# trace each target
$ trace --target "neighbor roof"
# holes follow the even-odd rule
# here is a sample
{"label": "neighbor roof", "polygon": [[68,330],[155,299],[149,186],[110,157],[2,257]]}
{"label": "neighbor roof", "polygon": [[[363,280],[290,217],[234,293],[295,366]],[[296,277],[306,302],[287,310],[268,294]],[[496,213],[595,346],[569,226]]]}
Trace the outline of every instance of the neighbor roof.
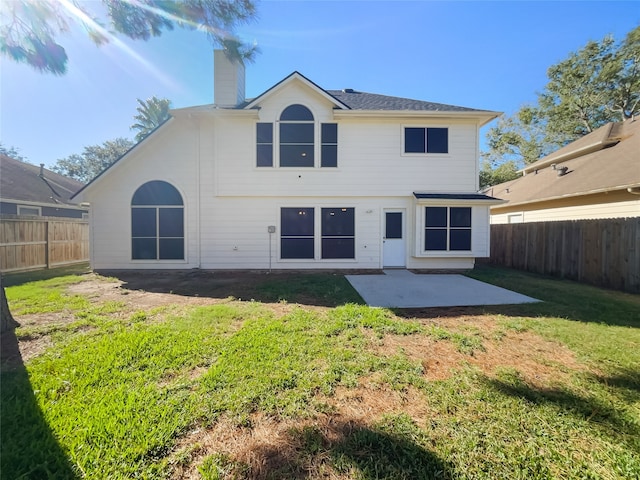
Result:
{"label": "neighbor roof", "polygon": [[40,176],[41,167],[33,165],[13,159],[5,155],[0,154],[0,197],[3,201],[12,200],[57,205],[63,204],[68,205],[77,205],[70,201],[70,197],[84,185],[80,182],[43,168]]}
{"label": "neighbor roof", "polygon": [[[606,125],[523,169],[524,176],[486,189],[486,193],[508,201],[502,207],[617,190],[640,186],[640,120],[629,119],[623,122],[614,122]],[[558,175],[559,169],[566,167],[566,174]]]}

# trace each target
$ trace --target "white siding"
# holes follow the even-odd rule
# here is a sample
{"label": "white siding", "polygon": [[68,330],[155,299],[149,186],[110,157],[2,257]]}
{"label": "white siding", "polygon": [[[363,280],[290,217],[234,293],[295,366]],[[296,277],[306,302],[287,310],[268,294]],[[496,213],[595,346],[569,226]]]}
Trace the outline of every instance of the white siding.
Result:
{"label": "white siding", "polygon": [[[473,268],[474,256],[486,256],[488,252],[488,208],[473,206],[472,253],[466,258],[450,254],[416,257],[415,191],[450,193],[473,193],[477,184],[477,125],[471,121],[432,119],[333,119],[333,103],[299,83],[294,83],[268,97],[255,116],[208,114],[176,117],[143,142],[87,189],[81,200],[91,202],[91,232],[92,264],[94,269],[156,269],[161,268],[250,269],[381,269],[384,209],[404,209],[406,216],[406,267],[419,269]],[[295,102],[311,108],[318,125],[324,122],[338,122],[338,168],[256,168],[255,123],[259,121],[275,123],[283,109]],[[185,261],[131,261],[131,198],[138,187],[151,180],[166,180],[179,190],[185,203]],[[324,260],[320,258],[320,222],[316,221],[315,260],[280,260],[280,211],[281,207],[315,207],[317,218],[322,207],[354,208],[356,228],[355,245],[356,258],[352,260]],[[403,155],[402,150],[403,125],[449,127],[449,153],[444,155]],[[316,128],[316,158],[319,166],[320,130]],[[266,228],[275,225],[276,232],[270,235]],[[274,145],[277,151],[277,127]]]}
{"label": "white siding", "polygon": [[[106,172],[103,179],[90,189],[82,200],[91,202],[91,245],[92,267],[96,269],[123,269],[192,268],[198,266],[198,223],[197,219],[198,205],[198,179],[196,147],[197,143],[197,130],[187,122],[172,122],[163,129],[163,135],[154,136],[141,144],[125,159],[117,164]],[[169,182],[181,193],[185,206],[185,249],[186,261],[131,261],[131,199],[136,190],[143,184],[152,180],[163,180]]]}

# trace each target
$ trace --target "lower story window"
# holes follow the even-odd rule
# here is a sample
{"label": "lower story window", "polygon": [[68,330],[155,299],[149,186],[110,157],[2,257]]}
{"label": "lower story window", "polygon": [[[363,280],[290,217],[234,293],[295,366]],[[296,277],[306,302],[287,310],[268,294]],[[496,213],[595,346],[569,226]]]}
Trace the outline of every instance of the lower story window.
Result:
{"label": "lower story window", "polygon": [[281,208],[281,258],[286,259],[314,259],[314,208]]}
{"label": "lower story window", "polygon": [[182,207],[145,207],[132,207],[132,259],[137,260],[184,260],[184,220]]}
{"label": "lower story window", "polygon": [[355,208],[321,208],[320,213],[320,228],[321,236],[319,244],[320,248],[320,256],[316,255],[315,218],[315,208],[291,208],[281,208],[281,224],[280,255],[281,259],[313,259],[318,258],[325,259],[355,259]]}
{"label": "lower story window", "polygon": [[425,207],[425,225],[424,248],[427,251],[471,251],[471,207]]}
{"label": "lower story window", "polygon": [[321,247],[323,259],[351,259],[355,258],[355,235],[354,208],[322,208],[322,238]]}

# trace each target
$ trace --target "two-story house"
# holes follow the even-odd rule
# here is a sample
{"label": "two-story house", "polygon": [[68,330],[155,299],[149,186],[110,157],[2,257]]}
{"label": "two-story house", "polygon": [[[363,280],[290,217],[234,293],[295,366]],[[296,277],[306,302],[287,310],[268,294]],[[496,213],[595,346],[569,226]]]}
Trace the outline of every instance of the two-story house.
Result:
{"label": "two-story house", "polygon": [[173,117],[75,195],[91,205],[91,261],[94,269],[377,269],[394,266],[416,269],[472,269],[475,257],[489,256],[489,206],[500,201],[478,193],[479,128],[499,115],[495,112],[361,92],[352,89],[325,90],[296,71],[252,100],[244,98],[244,65],[229,61],[220,50],[214,53],[214,104],[172,110]]}

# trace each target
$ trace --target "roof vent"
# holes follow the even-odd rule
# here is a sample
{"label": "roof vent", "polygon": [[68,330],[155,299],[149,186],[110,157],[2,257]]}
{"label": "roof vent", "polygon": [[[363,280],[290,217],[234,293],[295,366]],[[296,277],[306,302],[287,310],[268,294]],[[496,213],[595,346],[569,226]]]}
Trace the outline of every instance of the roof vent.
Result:
{"label": "roof vent", "polygon": [[346,88],[341,91],[344,93],[354,93],[354,89],[350,88]]}

